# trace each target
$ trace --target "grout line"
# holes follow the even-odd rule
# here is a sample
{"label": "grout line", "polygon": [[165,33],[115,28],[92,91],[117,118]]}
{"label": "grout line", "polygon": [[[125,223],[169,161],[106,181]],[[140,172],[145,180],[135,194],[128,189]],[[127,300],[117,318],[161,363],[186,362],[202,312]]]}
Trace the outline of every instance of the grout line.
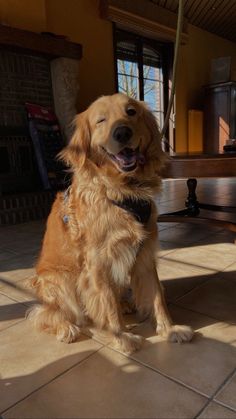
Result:
{"label": "grout line", "polygon": [[[203,316],[208,318],[209,320],[213,320],[219,322],[220,320],[220,322],[228,324],[228,322],[223,321],[208,315],[204,313],[198,312],[192,309],[184,307],[184,306],[179,305],[174,302],[170,302],[168,305],[168,307],[172,305],[173,306],[177,308],[179,308],[186,311],[190,311],[190,312],[195,314],[199,314]],[[235,324],[233,323],[232,323],[233,325]],[[208,327],[208,326],[209,325],[205,326]],[[195,329],[198,330],[200,329]]]}
{"label": "grout line", "polygon": [[228,384],[229,380],[232,381],[229,379],[232,379],[236,371],[236,367],[235,367],[228,380],[223,383],[219,388],[217,392],[216,392],[214,396],[217,396],[224,387]]}
{"label": "grout line", "polygon": [[[189,243],[185,243],[185,247],[192,247],[196,244],[197,245],[207,238],[212,236],[216,234],[216,231],[212,230],[211,232],[210,229],[205,238],[203,237],[195,241]],[[176,248],[171,250],[167,253],[168,255],[181,249],[183,249],[183,247],[179,247],[181,248]],[[173,241],[163,240],[160,238],[159,237],[159,241],[165,242],[165,241],[174,245],[176,244],[172,242]],[[187,264],[189,265],[202,268],[209,269],[213,270],[210,268],[203,267],[199,265]],[[224,270],[228,268],[230,266],[236,262],[234,262],[228,266],[224,268]],[[181,227],[184,226],[184,223],[177,223],[182,225],[181,226]],[[161,233],[161,231],[166,231],[166,229],[162,230],[161,229],[159,233]],[[165,255],[164,255],[160,257],[165,259]],[[172,228],[176,228],[176,226],[172,226]],[[186,261],[181,263],[185,263],[186,265]],[[217,231],[218,233],[220,232],[218,231]],[[215,250],[211,251],[214,252],[214,251]],[[170,226],[169,229],[171,228]],[[157,224],[158,226],[158,223]]]}
{"label": "grout line", "polygon": [[230,410],[235,413],[236,411],[236,409],[231,406],[224,403],[215,399],[213,399],[214,403],[221,405],[221,406],[226,408]]}
{"label": "grout line", "polygon": [[[227,375],[225,379],[213,394],[208,400],[206,404],[198,413],[193,419],[195,419],[199,418],[200,415],[212,401],[215,401],[214,398],[218,393],[226,384],[234,374],[236,370],[236,368],[234,368],[232,372],[231,370],[231,373]],[[231,408],[230,410],[236,411]],[[228,406],[227,407],[228,409]]]}
{"label": "grout line", "polygon": [[33,300],[28,300],[30,301],[24,300],[18,300],[14,297],[8,295],[10,294],[5,293],[4,291],[0,291],[0,295],[4,296],[12,300],[13,302],[24,305],[26,307],[27,307],[33,303],[36,304],[34,303],[39,303],[39,302],[36,298]]}
{"label": "grout line", "polygon": [[[233,262],[221,271],[219,272],[226,272],[226,269],[230,268],[232,265],[235,265],[235,262]],[[235,245],[235,251],[236,249],[236,243]]]}
{"label": "grout line", "polygon": [[20,399],[16,402],[14,403],[6,409],[1,412],[0,413],[1,414],[3,414],[17,405],[35,393],[51,383],[71,370],[75,367],[82,363],[92,356],[99,352],[102,348],[103,350],[104,344],[103,346],[96,350],[95,350],[90,354],[81,360],[77,362],[62,372],[58,374],[51,379],[40,386],[36,389],[29,393],[25,396]]}
{"label": "grout line", "polygon": [[22,319],[17,321],[12,324],[11,324],[8,326],[7,326],[0,330],[0,333],[4,332],[8,329],[15,326],[20,323],[24,322],[24,321],[27,319],[23,318]]}
{"label": "grout line", "polygon": [[[210,278],[207,279],[203,282],[195,286],[189,290],[184,293],[184,294],[178,297],[176,297],[176,298],[173,302],[173,304],[180,302],[178,301],[180,300],[189,294],[196,290],[197,290],[208,283],[208,282],[212,282],[214,280]],[[220,272],[221,271],[217,271],[212,274],[209,275],[214,275]]]}
{"label": "grout line", "polygon": [[174,305],[179,308],[184,309],[188,311],[193,312],[193,313],[202,315],[218,322],[227,324],[228,325],[236,325],[236,322],[235,322],[228,320],[224,320],[214,317],[211,314],[210,316],[207,314],[203,312],[194,310],[180,305],[175,302],[176,303],[169,303],[173,305]]}
{"label": "grout line", "polygon": [[[173,301],[176,302],[177,302],[187,295],[191,293],[193,290],[201,288],[201,287],[206,285],[208,282],[212,282],[216,279],[209,278],[194,287],[179,297],[178,297]],[[227,269],[231,266],[235,264],[235,262],[231,263],[233,264],[227,265],[223,270],[215,271],[211,271],[213,272],[212,274],[208,274],[208,276],[221,274],[222,273],[227,272],[226,269]]]}
{"label": "grout line", "polygon": [[135,358],[131,355],[128,355],[112,347],[108,344],[104,346],[109,349],[122,355],[128,359],[130,359],[136,363],[164,377],[173,382],[182,386],[183,387],[208,399],[209,397],[208,395],[193,387],[181,381],[176,378],[171,376],[156,368],[142,361]]}
{"label": "grout line", "polygon": [[[169,302],[170,303],[174,304],[180,300],[182,298],[186,296],[193,291],[200,288],[202,286],[200,285],[205,285],[207,283],[214,280],[211,279],[209,278],[199,284],[194,286],[190,289],[180,296],[175,298],[174,300]],[[165,290],[165,285],[164,288]],[[215,275],[214,273],[213,275]]]}
{"label": "grout line", "polygon": [[203,413],[209,404],[210,404],[212,400],[210,399],[208,399],[206,403],[193,418],[194,419],[200,418],[198,417],[202,414],[200,413]]}
{"label": "grout line", "polygon": [[[189,263],[185,261],[177,259],[173,259],[168,257],[165,257],[165,255],[161,258],[169,262],[176,262],[180,264],[189,266],[190,267],[199,269],[199,268],[204,271],[212,271],[210,272],[214,273],[223,272],[218,270],[217,270],[210,267],[203,266],[192,263]],[[176,249],[176,251],[180,250],[184,250],[184,248],[178,248],[180,249]],[[227,265],[225,269],[227,269],[228,265]],[[230,263],[229,267],[231,265]],[[214,253],[213,251],[212,253]],[[169,253],[168,254],[169,256]]]}

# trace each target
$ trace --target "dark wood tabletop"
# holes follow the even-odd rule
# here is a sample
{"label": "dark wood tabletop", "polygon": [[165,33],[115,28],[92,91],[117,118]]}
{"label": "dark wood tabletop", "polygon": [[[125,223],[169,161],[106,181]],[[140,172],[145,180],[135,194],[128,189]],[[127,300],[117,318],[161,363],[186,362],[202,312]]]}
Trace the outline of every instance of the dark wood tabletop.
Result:
{"label": "dark wood tabletop", "polygon": [[212,155],[206,154],[179,154],[174,156],[170,156],[165,168],[163,171],[163,178],[187,178],[194,177],[192,178],[207,177],[232,177],[236,176],[236,153],[225,153],[223,154],[216,154]]}

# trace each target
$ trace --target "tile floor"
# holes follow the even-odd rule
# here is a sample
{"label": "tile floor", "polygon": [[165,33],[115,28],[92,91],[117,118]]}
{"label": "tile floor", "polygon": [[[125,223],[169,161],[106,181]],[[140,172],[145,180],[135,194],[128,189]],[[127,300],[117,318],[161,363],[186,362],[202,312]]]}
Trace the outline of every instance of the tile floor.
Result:
{"label": "tile floor", "polygon": [[[3,418],[210,418],[236,418],[236,259],[235,234],[219,228],[211,228],[189,224],[160,223],[160,247],[159,274],[165,288],[170,311],[176,323],[188,323],[197,331],[192,343],[180,345],[168,343],[156,335],[147,322],[140,323],[127,315],[127,323],[133,323],[132,330],[145,336],[146,340],[143,349],[129,357],[114,350],[101,338],[92,339],[85,335],[76,343],[69,345],[57,342],[54,337],[35,332],[24,316],[34,298],[24,289],[25,279],[33,275],[35,259],[39,250],[45,223],[40,221],[0,229],[0,411]],[[221,204],[236,205],[236,179],[202,179],[198,185],[199,200],[216,201]],[[186,193],[185,180],[163,182],[163,191],[158,200],[160,212],[182,208]]]}

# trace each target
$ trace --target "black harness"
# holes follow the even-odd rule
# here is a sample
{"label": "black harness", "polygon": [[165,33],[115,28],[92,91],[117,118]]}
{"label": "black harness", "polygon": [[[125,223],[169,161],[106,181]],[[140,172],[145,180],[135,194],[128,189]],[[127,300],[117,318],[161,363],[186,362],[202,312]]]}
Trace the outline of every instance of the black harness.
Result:
{"label": "black harness", "polygon": [[147,223],[150,217],[151,213],[151,202],[147,200],[139,199],[125,198],[124,200],[120,201],[112,201],[113,204],[123,209],[133,215],[137,221],[143,224]]}
{"label": "black harness", "polygon": [[[111,202],[115,205],[119,207],[133,215],[136,220],[142,224],[146,224],[148,221],[151,215],[151,202],[147,200],[142,199],[138,199],[126,198],[124,200],[120,201],[116,201],[112,200]],[[69,195],[70,189],[69,187],[65,192],[64,190],[63,199],[65,204],[67,203]],[[63,220],[64,224],[68,224],[69,220],[69,216],[65,214],[63,217]]]}

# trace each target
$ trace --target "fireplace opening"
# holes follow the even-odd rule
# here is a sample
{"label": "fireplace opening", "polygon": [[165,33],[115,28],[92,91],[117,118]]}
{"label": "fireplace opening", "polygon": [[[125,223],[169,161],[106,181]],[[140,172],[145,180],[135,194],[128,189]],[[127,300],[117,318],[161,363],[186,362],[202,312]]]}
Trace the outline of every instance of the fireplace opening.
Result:
{"label": "fireplace opening", "polygon": [[53,108],[54,105],[50,63],[50,59],[44,56],[25,53],[20,51],[15,52],[7,49],[0,50],[0,186],[0,194],[5,195],[17,193],[37,191],[43,189],[39,173],[34,150],[28,126],[27,113],[25,106],[26,102],[35,103],[47,108]]}

